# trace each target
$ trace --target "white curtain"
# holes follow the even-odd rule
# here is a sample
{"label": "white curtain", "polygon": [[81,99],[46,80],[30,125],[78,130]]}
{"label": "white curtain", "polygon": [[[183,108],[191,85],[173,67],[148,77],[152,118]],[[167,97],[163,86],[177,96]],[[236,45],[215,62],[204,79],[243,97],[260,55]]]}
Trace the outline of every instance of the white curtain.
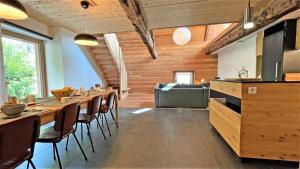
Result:
{"label": "white curtain", "polygon": [[0,23],[0,105],[2,105],[5,101],[7,97],[6,89],[6,85],[4,69],[3,51],[2,44],[2,28],[1,30],[2,25]]}

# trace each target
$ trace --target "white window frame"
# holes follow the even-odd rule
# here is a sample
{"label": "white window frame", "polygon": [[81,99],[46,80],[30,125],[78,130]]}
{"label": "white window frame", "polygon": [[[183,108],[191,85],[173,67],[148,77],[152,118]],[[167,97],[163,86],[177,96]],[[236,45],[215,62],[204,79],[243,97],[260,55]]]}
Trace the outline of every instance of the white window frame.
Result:
{"label": "white window frame", "polygon": [[39,86],[42,98],[47,96],[47,86],[46,79],[45,52],[44,41],[33,38],[23,35],[13,32],[7,30],[1,29],[0,34],[1,34],[0,51],[1,49],[0,56],[0,81],[1,79],[0,88],[1,88],[0,93],[1,96],[0,101],[0,105],[4,103],[7,98],[7,89],[5,77],[3,54],[2,37],[5,36],[22,40],[35,43],[35,45],[36,43],[38,48],[37,53],[38,58],[37,59],[38,66],[37,68],[38,78],[40,86]]}
{"label": "white window frame", "polygon": [[175,71],[174,74],[174,80],[176,84],[177,82],[177,74],[180,73],[188,73],[192,76],[191,79],[190,83],[188,84],[194,84],[194,71]]}

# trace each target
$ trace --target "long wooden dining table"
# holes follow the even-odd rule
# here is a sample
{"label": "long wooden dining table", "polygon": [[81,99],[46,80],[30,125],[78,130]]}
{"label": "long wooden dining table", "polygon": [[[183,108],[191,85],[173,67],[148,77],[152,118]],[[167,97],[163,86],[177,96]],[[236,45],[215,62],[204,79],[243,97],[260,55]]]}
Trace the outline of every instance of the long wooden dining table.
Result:
{"label": "long wooden dining table", "polygon": [[[76,102],[80,102],[81,108],[81,109],[85,109],[88,107],[88,103],[92,100],[93,97],[97,96],[101,96],[105,98],[110,94],[108,93],[114,92],[111,90],[105,90],[104,92],[100,92],[94,91],[88,93],[91,93],[87,96],[77,96],[69,97],[69,101],[67,103],[63,103],[60,101],[54,98],[48,98],[42,99],[43,101],[38,102],[35,104],[27,107],[23,113],[22,112],[20,116],[13,118],[11,118],[7,116],[2,113],[0,113],[0,125],[8,123],[15,120],[29,116],[36,115],[40,116],[41,120],[41,125],[44,125],[54,121],[55,119],[56,114],[61,110],[61,108],[69,104]],[[118,98],[116,98],[115,101],[115,117],[118,124],[119,121],[119,113]]]}

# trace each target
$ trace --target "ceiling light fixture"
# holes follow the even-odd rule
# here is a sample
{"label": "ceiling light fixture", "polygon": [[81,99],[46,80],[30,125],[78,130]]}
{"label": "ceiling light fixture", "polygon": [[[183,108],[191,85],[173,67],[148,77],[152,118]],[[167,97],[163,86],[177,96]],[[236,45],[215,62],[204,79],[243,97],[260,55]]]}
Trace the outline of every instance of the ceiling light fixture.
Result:
{"label": "ceiling light fixture", "polygon": [[7,19],[20,20],[27,19],[28,17],[25,7],[17,0],[0,0],[0,15],[1,19]]}
{"label": "ceiling light fixture", "polygon": [[191,36],[192,36],[190,31],[189,28],[185,27],[179,27],[181,28],[177,28],[174,32],[173,35],[173,39],[174,43],[181,46],[185,45],[191,40]]}
{"label": "ceiling light fixture", "polygon": [[[99,45],[99,43],[96,37],[92,35],[87,33],[87,29],[86,22],[84,22],[85,29],[85,33],[79,34],[75,36],[74,41],[76,44],[86,46],[95,46]],[[86,10],[87,8],[88,10],[90,3],[85,0],[81,1],[81,6],[85,11],[84,17],[85,15],[86,17]]]}
{"label": "ceiling light fixture", "polygon": [[255,25],[254,21],[253,20],[253,9],[250,5],[250,0],[249,0],[248,7],[245,9],[244,14],[244,29],[250,29],[254,27]]}

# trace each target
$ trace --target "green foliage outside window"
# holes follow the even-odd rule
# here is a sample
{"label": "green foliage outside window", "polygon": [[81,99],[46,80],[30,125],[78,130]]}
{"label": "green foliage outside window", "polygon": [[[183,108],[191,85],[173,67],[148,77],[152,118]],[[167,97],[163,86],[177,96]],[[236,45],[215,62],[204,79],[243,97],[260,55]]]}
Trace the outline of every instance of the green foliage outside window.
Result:
{"label": "green foliage outside window", "polygon": [[11,96],[16,96],[19,98],[23,98],[27,95],[33,93],[35,84],[34,73],[35,68],[34,67],[29,61],[27,57],[29,53],[23,50],[14,50],[14,46],[10,44],[4,43],[3,44],[3,51],[5,70],[5,75],[7,83],[7,87],[8,95]]}

